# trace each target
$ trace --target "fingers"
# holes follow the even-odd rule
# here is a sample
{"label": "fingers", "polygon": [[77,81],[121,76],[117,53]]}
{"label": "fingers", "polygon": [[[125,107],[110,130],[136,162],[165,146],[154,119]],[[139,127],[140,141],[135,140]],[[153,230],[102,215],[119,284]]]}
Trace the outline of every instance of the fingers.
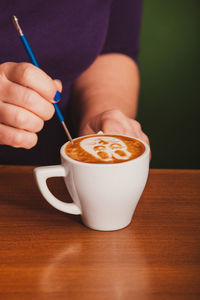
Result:
{"label": "fingers", "polygon": [[44,98],[50,102],[52,102],[58,88],[58,83],[54,83],[56,82],[50,78],[47,74],[40,69],[29,63],[16,63],[8,62],[10,63],[6,63],[1,66],[1,73],[3,72],[4,76],[10,81],[31,89],[37,92],[40,96]]}
{"label": "fingers", "polygon": [[102,123],[102,131],[105,133],[115,134],[119,134],[126,135],[138,138],[142,140],[148,144],[149,145],[150,145],[149,140],[147,136],[142,130],[141,125],[138,121],[134,120],[131,119],[124,116],[122,117],[121,115],[121,118],[115,119],[110,118],[110,117],[105,119]]}
{"label": "fingers", "polygon": [[[117,134],[126,135],[138,138],[145,142],[150,146],[149,138],[148,137],[143,131],[141,127],[141,124],[137,121],[129,118],[124,115],[121,111],[117,110],[110,110],[102,113],[94,117],[85,125],[81,128],[81,134],[84,135],[92,134],[96,133],[101,130],[106,134]],[[150,152],[150,161],[152,157],[151,151]]]}
{"label": "fingers", "polygon": [[121,111],[117,110],[109,110],[111,111],[107,111],[102,117],[102,125],[101,123],[102,131],[105,133],[117,134],[130,135],[132,134],[132,128],[130,124],[130,119],[125,116]]}
{"label": "fingers", "polygon": [[121,111],[114,109],[113,110],[109,110],[102,113],[96,116],[90,120],[89,121],[82,129],[81,127],[81,133],[86,135],[87,134],[97,133],[97,132],[101,130],[106,134],[119,134],[132,136],[140,139],[149,144],[149,140],[147,136],[142,130],[140,123],[125,116]]}
{"label": "fingers", "polygon": [[148,136],[142,132],[141,137],[140,136],[141,140],[142,140],[148,144],[149,146],[150,144],[150,142]]}
{"label": "fingers", "polygon": [[57,87],[57,90],[61,92],[60,93],[62,92],[62,84],[61,80],[57,79],[54,79],[54,81]]}
{"label": "fingers", "polygon": [[44,121],[40,118],[34,114],[30,112],[29,111],[14,105],[8,104],[0,103],[0,123],[20,129],[26,130],[34,133],[38,132],[42,129],[44,125]]}
{"label": "fingers", "polygon": [[38,139],[36,134],[20,129],[13,128],[6,125],[0,123],[0,144],[5,145],[7,145],[18,148],[24,148],[29,149],[35,146],[37,142]]}
{"label": "fingers", "polygon": [[121,125],[121,118],[125,116],[119,111],[117,110],[107,110],[109,111],[105,111],[92,118],[84,127],[84,131],[92,130],[94,134],[95,133],[98,133],[96,132],[102,131],[105,133],[115,134],[119,133],[120,134],[125,134],[125,131]]}
{"label": "fingers", "polygon": [[30,89],[17,84],[6,80],[4,83],[4,87],[0,89],[1,97],[0,95],[1,102],[10,104],[15,105],[19,107],[21,107],[31,112],[39,117],[43,120],[47,120],[51,119],[54,113],[55,112],[54,107],[50,102],[44,100],[39,94],[34,91]]}
{"label": "fingers", "polygon": [[21,147],[29,149],[33,147],[37,142],[37,137],[36,133],[42,129],[44,125],[44,121],[51,119],[55,111],[54,106],[51,104],[55,102],[55,95],[58,101],[62,90],[62,83],[58,80],[52,80],[45,72],[29,63],[5,63],[0,65],[0,144],[9,145],[15,147]]}

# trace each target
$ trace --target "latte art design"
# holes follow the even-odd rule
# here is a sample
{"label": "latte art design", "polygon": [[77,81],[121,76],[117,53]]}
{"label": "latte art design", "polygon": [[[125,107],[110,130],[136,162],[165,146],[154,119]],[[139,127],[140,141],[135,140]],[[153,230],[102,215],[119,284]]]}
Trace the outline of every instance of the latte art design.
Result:
{"label": "latte art design", "polygon": [[125,143],[121,140],[117,138],[113,137],[108,137],[104,136],[106,137],[93,137],[85,139],[84,139],[80,142],[80,146],[88,153],[95,157],[103,162],[105,161],[106,162],[114,160],[112,159],[123,160],[127,160],[130,158],[131,154],[127,149],[127,147]]}
{"label": "latte art design", "polygon": [[65,148],[65,154],[74,160],[86,163],[103,164],[107,164],[120,163],[135,159],[136,158],[143,154],[145,150],[145,146],[139,140],[129,137],[119,135],[97,134],[96,135],[79,137],[79,138],[73,140],[74,143],[68,142]]}

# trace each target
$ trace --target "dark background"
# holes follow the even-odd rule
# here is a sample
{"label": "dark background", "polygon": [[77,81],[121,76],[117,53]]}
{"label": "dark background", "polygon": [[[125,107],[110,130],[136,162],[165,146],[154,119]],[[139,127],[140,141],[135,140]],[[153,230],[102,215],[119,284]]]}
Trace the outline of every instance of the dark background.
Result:
{"label": "dark background", "polygon": [[151,168],[186,168],[195,169],[200,168],[200,153],[199,149],[200,129],[199,121],[200,109],[200,103],[199,82],[198,78],[199,70],[199,58],[200,52],[198,47],[199,23],[199,10],[200,6],[198,1],[190,0],[167,1],[161,0],[145,0],[144,7],[140,47],[140,57],[139,57],[141,76],[141,84],[139,108],[137,119],[141,122],[144,132],[146,132],[150,139],[152,154]]}

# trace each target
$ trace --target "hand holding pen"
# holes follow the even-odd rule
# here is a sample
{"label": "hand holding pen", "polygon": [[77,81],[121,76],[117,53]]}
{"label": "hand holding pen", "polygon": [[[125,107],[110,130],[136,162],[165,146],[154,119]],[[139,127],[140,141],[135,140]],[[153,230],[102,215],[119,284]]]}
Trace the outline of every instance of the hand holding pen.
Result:
{"label": "hand holding pen", "polygon": [[6,62],[0,65],[0,145],[6,145],[29,149],[35,146],[37,142],[37,133],[44,127],[44,121],[51,119],[55,111],[53,104],[60,99],[60,93],[62,90],[62,86],[60,82],[51,78],[42,70],[30,63],[22,63]]}
{"label": "hand holding pen", "polygon": [[44,121],[51,119],[55,111],[53,106],[52,101],[58,89],[62,90],[61,84],[51,79],[46,73],[29,63],[21,63],[7,62],[0,65],[0,124],[0,144],[9,145],[18,148],[24,148],[29,149],[35,146],[37,142],[37,133],[44,127]]}

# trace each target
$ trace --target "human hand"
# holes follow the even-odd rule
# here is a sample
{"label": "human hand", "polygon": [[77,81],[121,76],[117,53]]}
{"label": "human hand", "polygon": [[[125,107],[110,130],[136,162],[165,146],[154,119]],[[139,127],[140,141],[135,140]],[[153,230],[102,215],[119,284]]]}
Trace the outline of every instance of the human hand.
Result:
{"label": "human hand", "polygon": [[101,113],[90,119],[80,127],[80,135],[87,135],[96,133],[100,131],[103,131],[103,133],[114,134],[119,134],[131,136],[139,138],[145,142],[149,145],[149,140],[147,136],[142,130],[141,126],[139,122],[130,118],[129,118],[119,110],[114,109],[112,110],[108,110],[102,113]]}
{"label": "human hand", "polygon": [[45,72],[29,63],[16,63],[8,62],[0,65],[0,144],[9,145],[17,148],[20,147],[29,149],[35,146],[37,142],[37,133],[44,127],[44,121],[51,119],[54,113],[53,99],[58,89],[61,93],[62,87],[60,82],[56,80],[52,80]]}

